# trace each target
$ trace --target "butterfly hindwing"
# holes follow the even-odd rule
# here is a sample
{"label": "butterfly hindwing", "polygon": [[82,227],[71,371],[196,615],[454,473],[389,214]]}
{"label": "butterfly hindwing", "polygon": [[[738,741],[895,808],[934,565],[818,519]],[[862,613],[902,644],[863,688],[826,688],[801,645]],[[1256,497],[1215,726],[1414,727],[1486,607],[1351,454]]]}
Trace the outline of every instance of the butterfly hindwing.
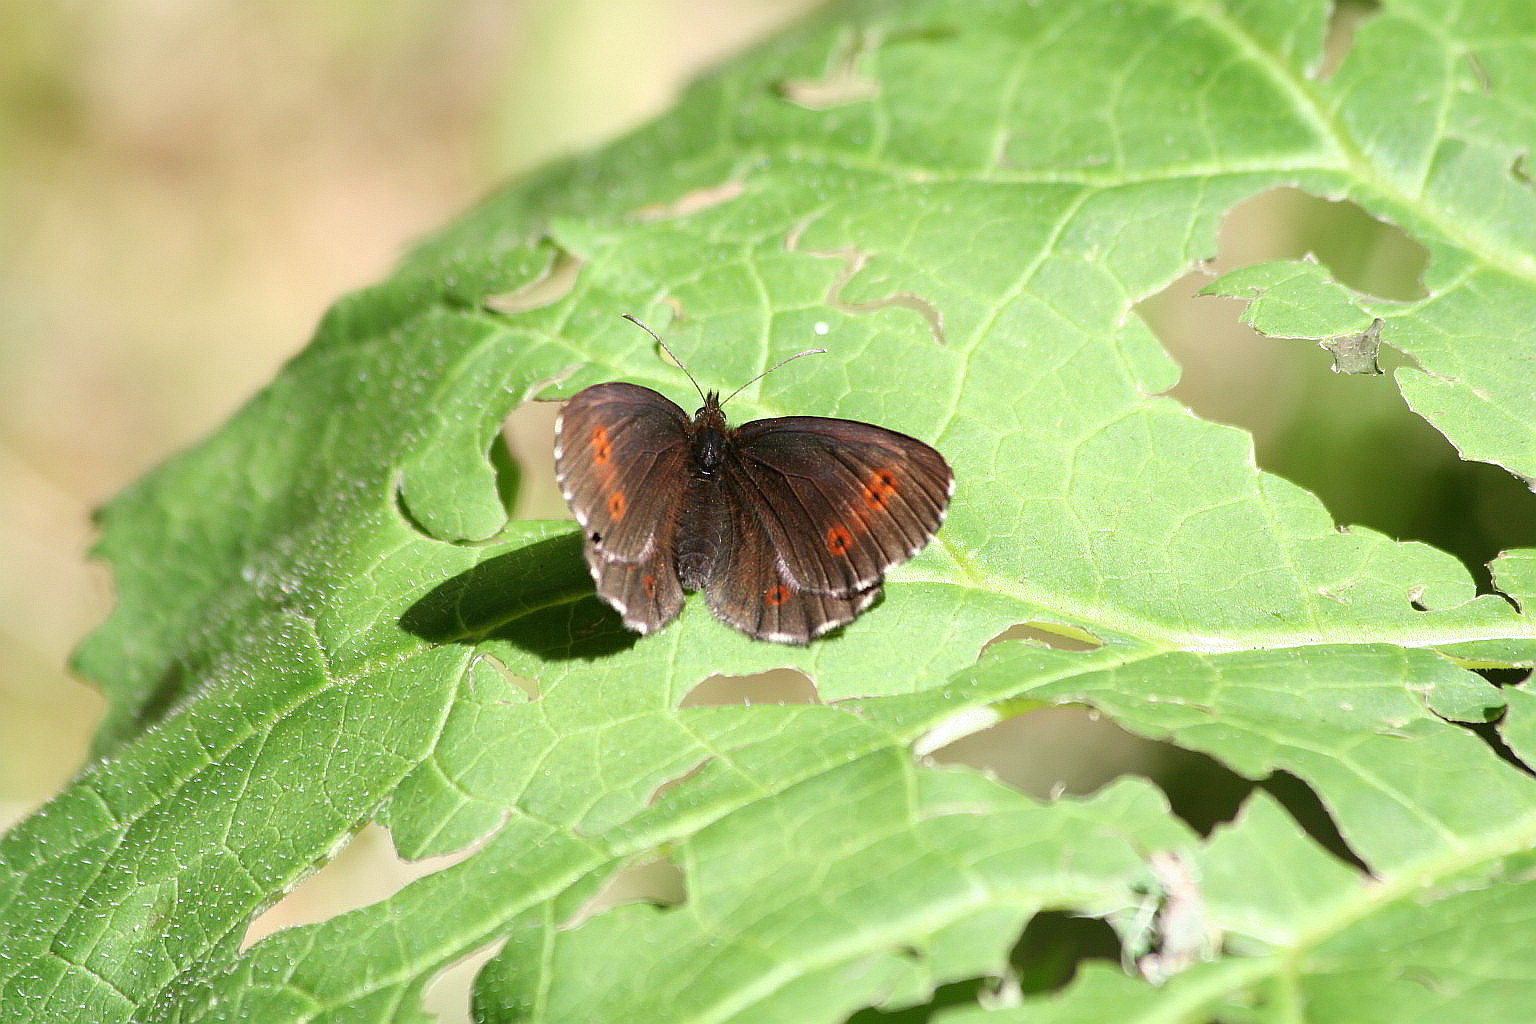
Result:
{"label": "butterfly hindwing", "polygon": [[841,594],[807,589],[785,574],[773,541],[762,520],[764,506],[753,491],[741,489],[749,483],[739,475],[727,474],[721,484],[732,511],[730,534],[721,566],[706,588],[708,602],[719,619],[756,639],[803,645],[833,628],[850,622],[880,595],[880,583]]}
{"label": "butterfly hindwing", "polygon": [[657,486],[657,480],[684,479],[689,471],[688,418],[683,410],[657,392],[622,382],[597,385],[578,393],[566,404],[556,425],[556,478],[585,535],[585,554],[599,594],[622,615],[627,626],[645,634],[674,619],[684,600],[674,561],[682,488]]}
{"label": "butterfly hindwing", "polygon": [[930,540],[943,520],[953,485],[953,474],[942,456],[929,446],[905,435],[862,422],[814,417],[785,417],[751,422],[735,431],[726,469],[758,514],[785,577],[799,589],[842,595],[854,594],[878,585],[886,571],[910,558]]}
{"label": "butterfly hindwing", "polygon": [[653,632],[669,623],[682,610],[685,594],[678,580],[673,544],[659,545],[638,562],[628,562],[607,556],[588,539],[585,553],[598,594],[619,613],[627,627],[642,634]]}

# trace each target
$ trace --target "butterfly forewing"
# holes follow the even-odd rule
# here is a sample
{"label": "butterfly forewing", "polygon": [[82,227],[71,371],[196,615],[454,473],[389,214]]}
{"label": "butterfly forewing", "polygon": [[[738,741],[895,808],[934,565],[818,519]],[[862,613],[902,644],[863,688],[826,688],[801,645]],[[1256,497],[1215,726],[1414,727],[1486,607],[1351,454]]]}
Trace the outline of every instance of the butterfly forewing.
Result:
{"label": "butterfly forewing", "polygon": [[628,383],[610,383],[587,388],[568,401],[557,426],[556,476],[565,498],[592,542],[593,534],[604,555],[627,560],[639,559],[656,543],[656,525],[675,516],[681,489],[656,486],[658,480],[686,477],[688,470],[687,415],[676,405],[655,391]]}
{"label": "butterfly forewing", "polygon": [[625,383],[609,383],[588,388],[569,400],[557,424],[556,476],[565,497],[585,532],[585,554],[599,594],[621,613],[627,626],[645,634],[659,628],[676,616],[683,603],[683,592],[677,577],[675,558],[681,488],[657,486],[657,480],[684,479],[689,471],[688,418],[681,408],[651,389]]}
{"label": "butterfly forewing", "polygon": [[946,461],[931,447],[905,435],[862,422],[814,417],[785,417],[748,423],[733,434],[734,459],[727,459],[727,469],[743,490],[757,495],[755,502],[785,574],[800,589],[845,595],[877,585],[887,570],[911,557],[930,540],[942,522],[954,480]]}

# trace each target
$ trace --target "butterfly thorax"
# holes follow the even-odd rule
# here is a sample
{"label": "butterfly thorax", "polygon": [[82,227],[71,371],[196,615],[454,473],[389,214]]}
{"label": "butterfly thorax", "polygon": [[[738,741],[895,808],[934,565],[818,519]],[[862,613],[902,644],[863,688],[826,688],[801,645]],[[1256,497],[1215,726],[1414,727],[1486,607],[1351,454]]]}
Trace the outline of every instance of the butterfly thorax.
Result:
{"label": "butterfly thorax", "polygon": [[729,503],[722,498],[723,479],[720,470],[725,460],[729,432],[716,392],[710,392],[690,423],[688,435],[692,456],[692,469],[682,505],[677,540],[677,573],[682,586],[688,590],[704,590],[719,571],[729,553],[732,528]]}
{"label": "butterfly thorax", "polygon": [[713,391],[706,394],[705,405],[696,411],[690,427],[690,440],[696,472],[705,476],[714,476],[724,459],[727,432],[726,419],[720,407],[718,393]]}

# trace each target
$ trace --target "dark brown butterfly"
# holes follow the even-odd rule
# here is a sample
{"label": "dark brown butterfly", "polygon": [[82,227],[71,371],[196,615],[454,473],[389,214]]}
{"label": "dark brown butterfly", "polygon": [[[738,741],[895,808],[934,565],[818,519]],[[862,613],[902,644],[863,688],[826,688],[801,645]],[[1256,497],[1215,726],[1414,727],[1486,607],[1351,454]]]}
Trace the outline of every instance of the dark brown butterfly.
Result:
{"label": "dark brown butterfly", "polygon": [[753,638],[800,645],[854,619],[880,596],[884,573],[913,556],[929,542],[942,522],[953,487],[953,473],[941,454],[917,439],[877,426],[844,419],[799,416],[763,419],[728,428],[717,392],[702,393],[704,404],[690,419],[682,408],[652,389],[617,381],[588,387],[568,401],[556,425],[556,475],[566,500],[585,533],[585,555],[599,595],[619,612],[626,626],[645,635],[670,623],[683,606],[684,590],[703,591],[716,616]]}

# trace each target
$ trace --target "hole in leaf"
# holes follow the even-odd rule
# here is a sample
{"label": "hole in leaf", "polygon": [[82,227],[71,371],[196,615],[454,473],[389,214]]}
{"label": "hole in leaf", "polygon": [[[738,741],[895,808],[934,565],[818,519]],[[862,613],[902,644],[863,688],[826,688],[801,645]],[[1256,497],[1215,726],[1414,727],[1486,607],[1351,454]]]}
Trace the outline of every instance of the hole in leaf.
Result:
{"label": "hole in leaf", "polygon": [[1133,735],[1087,708],[1067,706],[1041,709],[1009,719],[955,741],[929,755],[935,763],[961,764],[989,772],[1003,782],[1038,799],[1089,795],[1118,778],[1132,774],[1150,779],[1164,791],[1174,812],[1200,834],[1208,835],[1217,825],[1232,819],[1254,788],[1262,788],[1279,801],[1313,840],[1336,856],[1364,871],[1364,865],[1343,840],[1332,818],[1310,788],[1290,774],[1278,771],[1256,785],[1205,754]]}
{"label": "hole in leaf", "polygon": [[872,47],[872,36],[868,32],[848,33],[838,53],[831,60],[829,69],[820,79],[786,79],[778,85],[778,92],[788,101],[809,110],[822,111],[869,101],[880,94],[880,81],[861,72],[860,66]]}
{"label": "hole in leaf", "polygon": [[[522,693],[528,702],[538,701],[541,696],[537,680],[514,673],[504,662],[492,655],[481,653],[474,658],[473,666],[482,666],[487,670],[497,673],[495,677],[505,681]],[[505,703],[517,703],[514,699]]]}
{"label": "hole in leaf", "polygon": [[1310,837],[1333,856],[1364,874],[1370,874],[1369,866],[1350,847],[1340,832],[1332,816],[1312,788],[1299,778],[1280,770],[1256,785],[1275,799]]}
{"label": "hole in leaf", "polygon": [[[1332,373],[1330,357],[1310,342],[1264,337],[1238,321],[1246,305],[1239,300],[1195,295],[1209,280],[1195,273],[1179,280],[1137,307],[1183,368],[1182,381],[1170,393],[1204,418],[1240,427],[1252,433],[1258,465],[1316,494],[1339,524],[1364,526],[1399,540],[1421,540],[1462,559],[1482,593],[1492,590],[1486,563],[1503,550],[1536,544],[1536,497],[1516,478],[1493,465],[1462,461],[1444,436],[1406,407],[1391,377]],[[1284,188],[1234,208],[1222,231],[1222,255],[1212,269],[1220,273],[1251,263],[1317,252],[1335,279],[1363,291],[1404,299],[1418,294],[1423,250],[1395,229],[1372,220],[1354,204],[1324,202]],[[1389,372],[1405,362],[1387,343],[1379,358]],[[1363,246],[1362,235],[1376,240]]]}
{"label": "hole in leaf", "polygon": [[820,704],[821,700],[815,685],[804,673],[789,669],[777,669],[745,676],[711,676],[695,686],[680,702],[680,707],[806,704]]}
{"label": "hole in leaf", "polygon": [[1058,911],[1045,911],[1035,915],[1026,927],[1010,955],[1010,962],[1014,967],[1022,993],[1039,993],[1057,990],[1070,983],[1083,963],[1089,960],[1103,960],[1119,964],[1123,956],[1121,943],[1113,928],[1104,919],[1078,916]]}
{"label": "hole in leaf", "polygon": [[370,823],[353,835],[329,860],[251,921],[241,946],[242,950],[280,929],[325,921],[344,913],[369,906],[391,896],[413,881],[454,865],[473,853],[479,847],[413,862],[404,861],[396,854],[386,829]]}
{"label": "hole in leaf", "polygon": [[1276,260],[1298,260],[1311,256],[1324,266],[1332,279],[1354,291],[1388,300],[1415,301],[1427,296],[1421,281],[1429,259],[1428,250],[1398,226],[1379,219],[1352,200],[1327,200],[1292,187],[1273,188],[1233,207],[1223,222],[1220,239],[1220,255],[1208,269],[1219,274],[1252,264]]}
{"label": "hole in leaf", "polygon": [[1468,731],[1485,743],[1501,760],[1528,776],[1536,775],[1536,765],[1528,764],[1508,745],[1502,732],[1502,720],[1495,722],[1454,722],[1450,723]]}
{"label": "hole in leaf", "polygon": [[647,903],[664,907],[676,906],[685,902],[687,895],[685,875],[672,861],[664,857],[658,856],[635,861],[622,867],[598,892],[569,919],[558,926],[560,930],[574,929],[595,915],[619,906],[636,903]]}
{"label": "hole in leaf", "polygon": [[421,1000],[422,1008],[431,1020],[446,1022],[468,1020],[465,1009],[471,1006],[475,981],[483,967],[502,950],[503,942],[497,940],[465,955],[437,973],[427,986]]}
{"label": "hole in leaf", "polygon": [[554,477],[553,460],[553,438],[555,421],[559,414],[561,404],[553,402],[525,402],[510,413],[503,423],[501,438],[508,459],[518,467],[519,481],[515,501],[508,507],[512,519],[567,519],[571,517]]}
{"label": "hole in leaf", "polygon": [[870,1007],[848,1018],[848,1024],[921,1024],[949,1018],[940,1012],[964,1006],[983,1010],[1016,1007],[1022,994],[1036,995],[1059,990],[1071,982],[1084,962],[1103,959],[1115,965],[1121,962],[1121,943],[1113,928],[1104,919],[1080,916],[1061,911],[1043,911],[1032,916],[1009,955],[1007,977],[968,978],[938,986],[931,997],[919,1005],[893,1009]]}
{"label": "hole in leaf", "polygon": [[1219,825],[1233,820],[1253,790],[1262,789],[1277,801],[1315,842],[1334,856],[1362,872],[1368,873],[1368,868],[1343,839],[1331,815],[1316,794],[1305,782],[1285,771],[1277,771],[1256,783],[1236,774],[1208,755],[1164,743],[1157,743],[1164,750],[1161,771],[1152,778],[1164,791],[1174,812],[1202,835],[1208,835]]}
{"label": "hole in leaf", "polygon": [[632,215],[635,219],[646,222],[660,221],[684,217],[727,203],[743,195],[746,190],[745,182],[738,180],[731,180],[716,185],[695,189],[668,203],[651,204],[635,210]]}
{"label": "hole in leaf", "polygon": [[1124,774],[1155,775],[1163,759],[1158,745],[1130,734],[1085,707],[1049,707],[1016,716],[966,735],[930,753],[931,760],[939,764],[961,764],[989,771],[1006,784],[1044,801],[1062,795],[1079,796],[1092,793]]}
{"label": "hole in leaf", "polygon": [[1473,670],[1495,687],[1501,687],[1520,685],[1536,675],[1531,669],[1522,667],[1513,668],[1486,668]]}
{"label": "hole in leaf", "polygon": [[510,292],[487,297],[483,304],[489,311],[510,315],[527,312],[553,305],[571,293],[585,262],[562,249],[551,247],[551,258],[544,274],[525,285]]}
{"label": "hole in leaf", "polygon": [[1079,652],[1094,650],[1104,645],[1101,640],[1081,628],[1066,624],[1040,621],[1015,624],[989,640],[982,648],[983,652],[994,645],[1013,640],[1026,640],[1054,649]]}
{"label": "hole in leaf", "polygon": [[1355,34],[1362,24],[1379,12],[1380,4],[1369,0],[1339,0],[1333,6],[1329,19],[1325,41],[1323,63],[1316,76],[1317,80],[1326,80],[1332,76],[1353,47]]}
{"label": "hole in leaf", "polygon": [[700,774],[715,761],[715,757],[711,755],[703,759],[683,773],[673,778],[667,780],[657,787],[646,801],[647,806],[654,806],[673,790],[685,784]]}

